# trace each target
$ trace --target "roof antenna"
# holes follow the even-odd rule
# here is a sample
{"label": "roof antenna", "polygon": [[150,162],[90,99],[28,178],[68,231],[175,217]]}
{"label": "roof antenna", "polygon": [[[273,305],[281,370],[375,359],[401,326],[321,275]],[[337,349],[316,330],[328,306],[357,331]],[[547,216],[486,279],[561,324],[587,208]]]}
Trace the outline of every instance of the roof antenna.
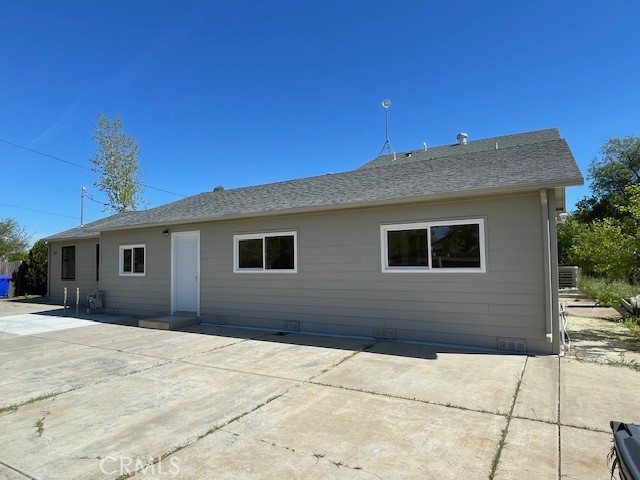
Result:
{"label": "roof antenna", "polygon": [[380,152],[379,157],[386,150],[388,155],[393,153],[394,157],[394,160],[396,160],[396,154],[391,145],[389,138],[388,112],[388,110],[391,105],[391,101],[389,99],[385,99],[382,101],[382,105],[385,110],[385,126],[386,140]]}

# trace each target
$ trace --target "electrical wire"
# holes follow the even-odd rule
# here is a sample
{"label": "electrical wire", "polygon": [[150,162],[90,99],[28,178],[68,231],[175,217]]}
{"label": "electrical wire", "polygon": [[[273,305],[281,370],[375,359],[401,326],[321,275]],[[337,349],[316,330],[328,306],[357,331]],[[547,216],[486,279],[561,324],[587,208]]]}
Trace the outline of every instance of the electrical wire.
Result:
{"label": "electrical wire", "polygon": [[92,195],[87,191],[84,193],[84,197],[98,204],[109,207],[116,208],[117,210],[117,207],[111,204],[105,203],[101,201],[94,199]]}
{"label": "electrical wire", "polygon": [[4,203],[0,203],[0,205],[13,208],[39,213],[55,216],[74,219],[77,219],[77,217],[61,214],[44,211],[40,210],[23,207],[18,206]]}
{"label": "electrical wire", "polygon": [[[0,138],[0,142],[5,144],[37,154],[72,166],[86,170],[95,171],[95,170],[89,167],[65,160],[59,157],[43,152],[36,150],[32,148],[11,142]],[[180,197],[186,198],[186,195],[155,187],[142,183],[138,184],[145,188],[158,191]]]}

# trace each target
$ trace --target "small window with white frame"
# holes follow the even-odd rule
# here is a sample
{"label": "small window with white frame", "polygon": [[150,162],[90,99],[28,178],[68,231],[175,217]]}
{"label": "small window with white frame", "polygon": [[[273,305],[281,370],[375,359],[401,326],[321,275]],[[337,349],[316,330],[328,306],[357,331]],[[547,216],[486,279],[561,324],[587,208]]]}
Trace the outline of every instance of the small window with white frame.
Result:
{"label": "small window with white frame", "polygon": [[138,244],[136,245],[121,245],[119,248],[119,274],[122,276],[144,276],[146,272],[146,245],[142,244]]}
{"label": "small window with white frame", "polygon": [[484,219],[471,219],[386,225],[381,225],[382,272],[442,272],[479,273],[486,272]]}
{"label": "small window with white frame", "polygon": [[281,232],[234,235],[234,273],[250,272],[297,273],[297,232],[293,232]]}

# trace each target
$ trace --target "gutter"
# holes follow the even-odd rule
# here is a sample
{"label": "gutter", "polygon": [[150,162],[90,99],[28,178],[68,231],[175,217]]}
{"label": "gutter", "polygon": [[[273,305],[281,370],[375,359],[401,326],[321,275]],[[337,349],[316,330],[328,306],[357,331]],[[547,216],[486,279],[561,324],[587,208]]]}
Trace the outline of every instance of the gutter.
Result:
{"label": "gutter", "polygon": [[549,202],[547,189],[539,189],[541,206],[541,210],[543,245],[544,282],[545,312],[545,328],[546,338],[549,343],[552,343],[554,338],[553,333],[552,296],[551,261],[550,229],[549,218]]}

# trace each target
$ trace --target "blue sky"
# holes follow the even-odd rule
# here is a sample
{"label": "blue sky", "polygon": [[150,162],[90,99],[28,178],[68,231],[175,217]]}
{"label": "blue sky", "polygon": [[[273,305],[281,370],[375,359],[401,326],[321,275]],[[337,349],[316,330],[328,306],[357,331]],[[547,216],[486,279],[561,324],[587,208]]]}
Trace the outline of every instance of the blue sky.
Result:
{"label": "blue sky", "polygon": [[[391,143],[396,151],[453,143],[458,132],[466,131],[471,139],[556,127],[567,140],[585,177],[589,163],[607,138],[640,133],[639,1],[549,1],[525,2],[345,1],[195,2],[130,1],[88,2],[74,1],[0,1],[0,139],[24,146],[88,167],[97,147],[91,139],[98,112],[121,115],[127,133],[136,138],[141,148],[140,164],[145,184],[189,196],[220,185],[230,188],[349,170],[377,156],[384,142],[384,112],[379,102],[391,98],[390,123]],[[94,185],[96,174],[0,142],[1,184],[0,217],[13,217],[26,227],[33,240],[79,224],[81,187],[86,186],[96,200],[107,199]],[[144,195],[149,208],[181,198],[149,189]],[[85,200],[85,222],[105,216],[100,205]],[[589,192],[586,187],[568,189],[569,207]]]}

